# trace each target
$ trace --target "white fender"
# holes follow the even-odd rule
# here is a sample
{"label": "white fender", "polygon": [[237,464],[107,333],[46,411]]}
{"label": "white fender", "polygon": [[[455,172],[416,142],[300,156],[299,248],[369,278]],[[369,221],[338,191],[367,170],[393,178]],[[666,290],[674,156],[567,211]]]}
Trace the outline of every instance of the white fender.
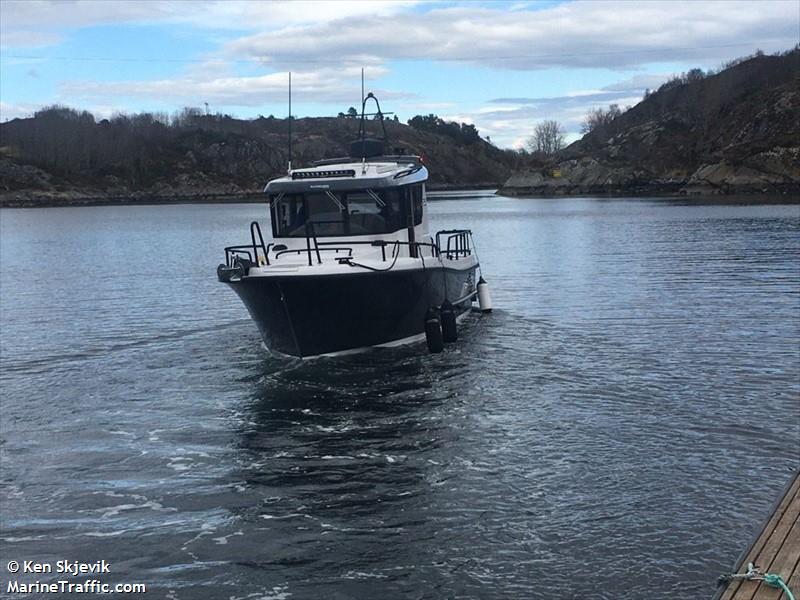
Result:
{"label": "white fender", "polygon": [[477,286],[478,300],[481,312],[488,313],[492,311],[492,305],[489,287],[481,275]]}

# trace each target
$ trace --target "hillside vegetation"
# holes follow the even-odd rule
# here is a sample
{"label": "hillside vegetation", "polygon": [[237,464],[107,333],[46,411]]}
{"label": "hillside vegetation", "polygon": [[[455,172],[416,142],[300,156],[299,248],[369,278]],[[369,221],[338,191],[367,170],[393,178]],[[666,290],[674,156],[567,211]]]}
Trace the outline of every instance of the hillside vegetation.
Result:
{"label": "hillside vegetation", "polygon": [[[258,197],[266,181],[285,173],[288,161],[289,120],[271,117],[245,121],[224,115],[205,115],[189,108],[171,120],[162,115],[124,115],[98,121],[92,114],[63,107],[53,107],[37,112],[32,118],[16,119],[0,125],[0,204],[15,206],[103,201],[113,197],[121,201],[159,201],[177,198],[202,199],[241,198],[249,194]],[[512,151],[499,149],[482,139],[473,126],[446,122],[431,115],[412,119],[412,127],[395,121],[386,121],[390,148],[401,147],[408,153],[423,155],[431,173],[431,184],[445,186],[499,186],[520,164],[521,157]],[[350,141],[357,139],[358,119],[339,117],[293,119],[293,167],[309,166],[313,160],[347,155]],[[368,132],[379,133],[380,124],[370,120]]]}
{"label": "hillside vegetation", "polygon": [[506,182],[500,193],[523,195],[628,194],[800,193],[800,50],[796,49],[780,56],[757,56],[740,61],[714,75],[706,76],[696,70],[669,82],[634,106],[586,135],[551,158],[541,161],[538,167],[520,170]]}

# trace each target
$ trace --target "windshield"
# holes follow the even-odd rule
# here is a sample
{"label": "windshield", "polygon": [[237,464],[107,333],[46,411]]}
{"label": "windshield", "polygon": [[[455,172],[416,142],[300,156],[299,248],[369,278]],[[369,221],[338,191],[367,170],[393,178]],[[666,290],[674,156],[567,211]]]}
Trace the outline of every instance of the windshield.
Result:
{"label": "windshield", "polygon": [[321,237],[330,237],[352,235],[370,235],[394,232],[409,226],[420,223],[422,219],[422,185],[414,185],[376,191],[370,190],[338,191],[317,191],[302,193],[283,193],[270,196],[274,237],[304,237],[312,234]]}

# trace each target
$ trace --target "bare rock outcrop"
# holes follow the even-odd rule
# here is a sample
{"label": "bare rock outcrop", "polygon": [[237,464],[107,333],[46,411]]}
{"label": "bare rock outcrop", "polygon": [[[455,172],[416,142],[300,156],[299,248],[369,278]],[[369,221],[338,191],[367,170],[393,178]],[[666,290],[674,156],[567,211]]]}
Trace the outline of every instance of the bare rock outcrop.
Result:
{"label": "bare rock outcrop", "polygon": [[498,192],[510,195],[569,195],[592,194],[634,195],[713,194],[800,194],[800,50],[796,49],[781,56],[758,56],[735,65],[715,75],[659,90],[603,127],[597,128],[547,161],[540,168],[514,173]]}

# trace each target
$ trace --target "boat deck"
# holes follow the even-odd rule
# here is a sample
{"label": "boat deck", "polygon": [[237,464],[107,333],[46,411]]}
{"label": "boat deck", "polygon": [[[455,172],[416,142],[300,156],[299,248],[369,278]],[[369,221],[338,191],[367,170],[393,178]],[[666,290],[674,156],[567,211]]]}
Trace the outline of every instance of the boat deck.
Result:
{"label": "boat deck", "polygon": [[[796,470],[793,476],[758,537],[748,550],[741,556],[735,572],[741,573],[746,572],[749,563],[753,563],[761,573],[779,574],[791,591],[797,596],[800,589],[800,470]],[[763,581],[735,579],[718,590],[714,600],[776,600],[786,597],[781,589],[772,587]]]}

